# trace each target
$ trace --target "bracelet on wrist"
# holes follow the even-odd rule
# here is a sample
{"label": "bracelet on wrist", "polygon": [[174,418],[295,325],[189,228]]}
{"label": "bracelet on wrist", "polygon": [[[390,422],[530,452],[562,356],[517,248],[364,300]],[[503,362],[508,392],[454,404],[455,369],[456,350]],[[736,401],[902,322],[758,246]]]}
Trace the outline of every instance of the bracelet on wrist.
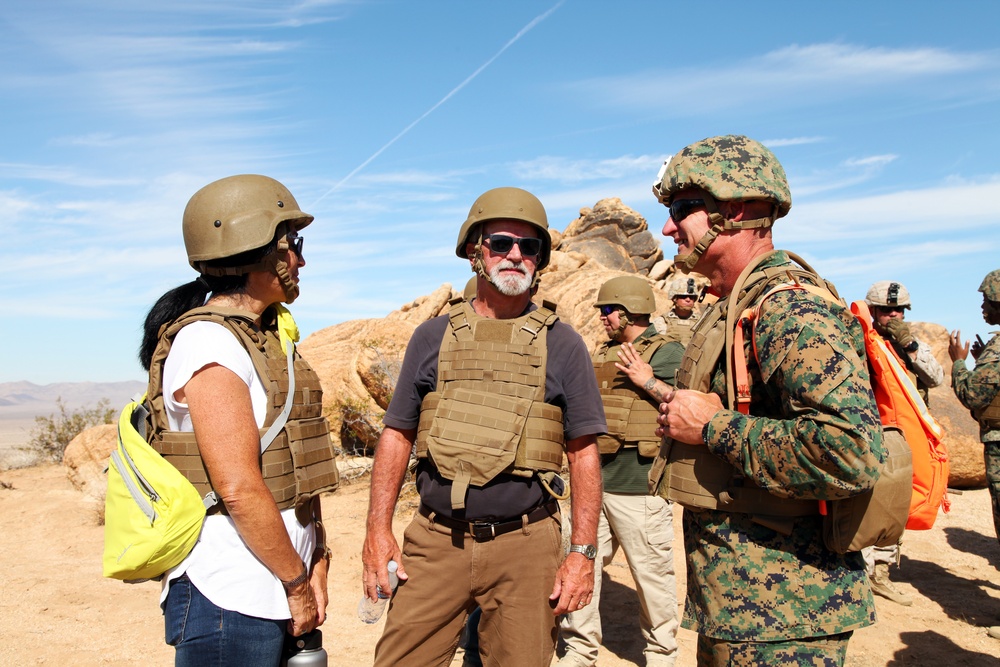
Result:
{"label": "bracelet on wrist", "polygon": [[281,581],[283,587],[287,591],[300,585],[308,580],[309,574],[309,569],[304,562],[302,565],[302,572],[295,578],[289,581]]}

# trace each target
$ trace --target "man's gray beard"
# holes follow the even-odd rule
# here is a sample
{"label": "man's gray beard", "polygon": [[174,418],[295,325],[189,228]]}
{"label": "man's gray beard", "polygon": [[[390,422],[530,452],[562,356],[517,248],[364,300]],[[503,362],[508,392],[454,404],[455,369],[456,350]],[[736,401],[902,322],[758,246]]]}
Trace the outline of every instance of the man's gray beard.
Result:
{"label": "man's gray beard", "polygon": [[[532,277],[526,270],[523,264],[516,264],[508,260],[504,260],[494,266],[490,273],[490,277],[493,284],[501,293],[507,296],[517,296],[523,294],[529,290],[532,281]],[[501,275],[501,271],[512,268],[516,268],[524,272],[520,275]]]}

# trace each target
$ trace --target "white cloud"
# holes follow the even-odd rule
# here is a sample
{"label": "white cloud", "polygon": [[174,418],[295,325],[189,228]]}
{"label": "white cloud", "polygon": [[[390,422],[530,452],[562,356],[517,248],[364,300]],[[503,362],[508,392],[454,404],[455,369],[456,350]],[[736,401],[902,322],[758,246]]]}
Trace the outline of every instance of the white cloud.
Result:
{"label": "white cloud", "polygon": [[636,156],[627,155],[619,157],[600,160],[583,159],[573,159],[562,157],[544,156],[528,161],[514,162],[508,166],[517,178],[528,180],[549,180],[566,183],[573,183],[590,180],[626,178],[639,174],[654,173],[662,163],[664,157],[644,155]]}
{"label": "white cloud", "polygon": [[[712,110],[739,107],[745,113],[751,110],[747,100],[759,101],[757,108],[765,112],[777,106],[808,104],[872,91],[883,92],[916,80],[939,79],[946,75],[953,88],[959,85],[957,75],[977,71],[997,71],[1000,60],[996,52],[959,52],[938,48],[895,49],[836,43],[821,43],[802,46],[793,44],[734,64],[712,62],[701,68],[670,69],[588,79],[569,85],[572,91],[588,91],[584,99],[616,107],[655,108],[674,116],[700,115]],[[935,94],[945,94],[946,88],[939,85]],[[928,97],[928,90],[923,88],[920,95]],[[689,104],[677,104],[676,100],[688,100]],[[984,91],[971,87],[978,96]]]}
{"label": "white cloud", "polygon": [[787,223],[779,220],[781,238],[793,242],[839,242],[849,238],[854,243],[864,245],[879,241],[894,246],[900,241],[920,239],[922,235],[931,235],[935,240],[946,241],[958,234],[969,240],[963,242],[967,250],[973,245],[979,245],[982,239],[996,238],[995,230],[1000,226],[1000,212],[986,204],[1000,199],[1000,176],[983,182],[945,185],[916,190],[905,190],[872,196],[814,201],[794,205]]}
{"label": "white cloud", "polygon": [[761,141],[762,144],[771,148],[809,144],[817,143],[826,141],[826,138],[821,136],[814,136],[810,137],[799,137],[785,138],[769,139]]}

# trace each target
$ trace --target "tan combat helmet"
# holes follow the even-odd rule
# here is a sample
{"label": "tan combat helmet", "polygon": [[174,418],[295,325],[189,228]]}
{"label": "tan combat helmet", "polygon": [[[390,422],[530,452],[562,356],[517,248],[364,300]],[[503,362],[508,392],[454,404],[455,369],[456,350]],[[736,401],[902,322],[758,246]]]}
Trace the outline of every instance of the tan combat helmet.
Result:
{"label": "tan combat helmet", "polygon": [[474,271],[484,276],[487,281],[491,281],[484,268],[482,261],[482,224],[491,220],[506,219],[525,222],[537,228],[542,244],[536,267],[536,276],[549,263],[551,240],[548,230],[547,217],[543,206],[536,196],[522,189],[513,187],[500,187],[488,191],[480,196],[473,204],[466,220],[461,227],[456,244],[456,256],[467,260],[466,246],[469,241],[475,243],[475,262]]}
{"label": "tan combat helmet", "polygon": [[594,307],[609,305],[619,306],[619,327],[608,336],[613,340],[617,340],[628,326],[635,322],[631,315],[651,315],[655,310],[655,298],[650,284],[643,278],[636,276],[620,276],[606,281],[599,289]]}
{"label": "tan combat helmet", "polygon": [[694,278],[686,276],[680,276],[671,281],[668,290],[668,297],[672,299],[676,297],[685,296],[689,296],[695,299],[700,297],[700,291]]}
{"label": "tan combat helmet", "polygon": [[865,303],[870,306],[887,307],[900,307],[904,309],[911,308],[911,302],[908,290],[899,282],[885,280],[874,283],[869,289],[865,297]]}
{"label": "tan combat helmet", "polygon": [[[699,188],[709,194],[703,198],[712,226],[689,254],[675,256],[675,264],[684,271],[690,271],[722,230],[770,227],[776,219],[787,215],[791,207],[791,197],[784,170],[773,153],[759,142],[742,135],[727,135],[704,139],[687,146],[664,163],[652,188],[654,195],[660,203],[669,206],[674,196],[680,191],[691,188]],[[775,206],[770,216],[740,221],[727,220],[718,211],[717,201],[769,201]]]}
{"label": "tan combat helmet", "polygon": [[983,293],[986,299],[996,302],[1000,302],[1000,268],[987,274],[978,289],[979,292]]}
{"label": "tan combat helmet", "polygon": [[255,271],[271,271],[280,278],[288,304],[296,299],[300,290],[289,272],[286,260],[288,244],[285,234],[281,234],[275,251],[258,261],[236,266],[214,261],[234,257],[246,252],[266,247],[283,230],[287,233],[300,230],[312,222],[313,216],[301,211],[290,191],[278,181],[262,175],[237,175],[218,180],[203,187],[189,200],[183,216],[183,236],[190,265],[199,272],[211,275],[240,275]]}

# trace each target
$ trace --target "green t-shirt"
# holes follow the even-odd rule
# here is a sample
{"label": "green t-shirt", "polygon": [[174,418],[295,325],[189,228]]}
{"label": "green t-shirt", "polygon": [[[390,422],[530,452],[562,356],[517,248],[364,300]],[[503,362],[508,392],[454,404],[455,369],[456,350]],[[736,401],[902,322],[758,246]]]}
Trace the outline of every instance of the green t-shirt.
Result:
{"label": "green t-shirt", "polygon": [[[602,477],[605,492],[627,495],[644,495],[648,493],[647,477],[654,458],[640,456],[637,447],[620,448],[616,453],[602,455]],[[653,353],[650,363],[655,377],[671,385],[675,383],[675,376],[685,349],[681,343],[673,341],[663,345]],[[641,339],[656,334],[655,328],[651,325],[638,337]],[[619,345],[613,345],[608,351],[616,349]]]}

